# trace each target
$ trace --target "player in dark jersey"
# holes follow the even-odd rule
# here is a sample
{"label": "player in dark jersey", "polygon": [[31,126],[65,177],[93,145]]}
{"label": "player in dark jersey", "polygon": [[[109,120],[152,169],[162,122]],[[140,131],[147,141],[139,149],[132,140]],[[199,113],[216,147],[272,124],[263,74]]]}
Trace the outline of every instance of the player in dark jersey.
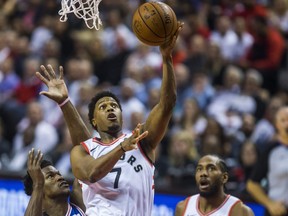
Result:
{"label": "player in dark jersey", "polygon": [[[30,152],[29,150],[27,165],[27,175],[23,178],[25,193],[31,197],[25,212],[25,216],[37,216],[41,215],[46,216],[84,216],[85,207],[82,200],[82,194],[80,186],[76,180],[74,181],[73,188],[72,192],[70,192],[70,187],[68,183],[59,172],[52,164],[52,163],[46,160],[42,160],[43,154],[39,151],[34,155],[34,148]],[[68,199],[70,195],[70,203]]]}
{"label": "player in dark jersey", "polygon": [[195,176],[197,185],[199,190],[199,194],[193,195],[178,203],[176,208],[176,212],[175,216],[202,216],[206,215],[213,216],[254,216],[254,214],[250,208],[244,204],[243,204],[241,200],[235,197],[225,193],[224,186],[228,180],[228,170],[226,165],[224,161],[217,156],[213,155],[206,155],[200,159],[196,168],[196,172]]}

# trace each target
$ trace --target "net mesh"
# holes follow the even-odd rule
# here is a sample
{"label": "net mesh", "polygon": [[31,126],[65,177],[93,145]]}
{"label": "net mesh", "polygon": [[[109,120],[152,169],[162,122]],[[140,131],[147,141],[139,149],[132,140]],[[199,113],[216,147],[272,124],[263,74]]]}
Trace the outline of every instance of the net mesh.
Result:
{"label": "net mesh", "polygon": [[61,0],[61,7],[63,7],[59,10],[60,20],[61,22],[65,22],[68,19],[67,14],[72,13],[74,13],[77,18],[82,19],[85,21],[86,25],[89,29],[93,29],[94,28],[99,31],[101,24],[102,26],[102,22],[99,16],[99,5],[102,0]]}

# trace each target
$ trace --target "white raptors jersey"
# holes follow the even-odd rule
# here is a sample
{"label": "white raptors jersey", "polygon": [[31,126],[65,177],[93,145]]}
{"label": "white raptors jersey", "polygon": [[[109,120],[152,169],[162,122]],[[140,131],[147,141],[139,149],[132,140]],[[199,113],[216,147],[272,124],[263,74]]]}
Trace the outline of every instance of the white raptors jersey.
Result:
{"label": "white raptors jersey", "polygon": [[233,196],[229,195],[228,194],[226,198],[223,202],[218,208],[212,211],[205,214],[200,211],[199,206],[199,194],[187,198],[185,209],[183,216],[229,216],[233,206],[235,206],[237,203],[242,202],[239,199]]}
{"label": "white raptors jersey", "polygon": [[[145,216],[151,215],[153,206],[154,196],[154,166],[144,153],[139,144],[137,149],[125,152],[123,155],[108,174],[100,180],[94,183],[88,185],[81,182],[82,186],[83,200],[86,207],[86,214],[89,216]],[[127,138],[133,134],[125,134],[120,137],[109,144],[102,143],[96,138],[89,139],[81,144],[92,157],[97,158],[108,153],[116,147],[126,138]]]}

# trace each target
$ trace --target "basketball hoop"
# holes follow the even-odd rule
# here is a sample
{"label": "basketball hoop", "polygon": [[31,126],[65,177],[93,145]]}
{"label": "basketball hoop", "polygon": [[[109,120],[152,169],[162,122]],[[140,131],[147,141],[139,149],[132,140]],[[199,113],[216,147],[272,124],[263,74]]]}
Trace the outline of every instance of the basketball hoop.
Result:
{"label": "basketball hoop", "polygon": [[99,16],[99,5],[102,0],[61,0],[61,5],[62,9],[60,9],[58,13],[61,17],[60,16],[60,21],[63,22],[67,21],[68,17],[67,16],[68,13],[74,13],[77,18],[82,19],[85,21],[86,25],[89,29],[93,29],[94,28],[99,31],[101,24],[102,26],[102,22]]}

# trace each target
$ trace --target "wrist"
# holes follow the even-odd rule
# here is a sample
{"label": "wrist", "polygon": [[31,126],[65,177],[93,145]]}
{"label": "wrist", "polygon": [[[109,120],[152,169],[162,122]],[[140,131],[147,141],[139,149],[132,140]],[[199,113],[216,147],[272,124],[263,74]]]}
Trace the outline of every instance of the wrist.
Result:
{"label": "wrist", "polygon": [[44,182],[43,184],[39,183],[40,184],[33,184],[33,190],[39,190],[37,189],[42,190],[44,186]]}
{"label": "wrist", "polygon": [[127,151],[123,148],[122,143],[120,143],[120,147],[123,152],[125,153]]}
{"label": "wrist", "polygon": [[70,101],[70,99],[68,96],[65,100],[60,103],[58,103],[59,108],[60,107],[63,107],[66,103]]}

